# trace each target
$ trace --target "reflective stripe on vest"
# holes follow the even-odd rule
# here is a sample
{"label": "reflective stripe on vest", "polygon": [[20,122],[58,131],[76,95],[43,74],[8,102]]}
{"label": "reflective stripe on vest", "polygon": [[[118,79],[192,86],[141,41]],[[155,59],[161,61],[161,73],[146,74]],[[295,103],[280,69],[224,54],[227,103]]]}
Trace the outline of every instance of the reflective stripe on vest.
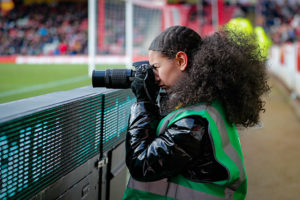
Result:
{"label": "reflective stripe on vest", "polygon": [[[229,175],[229,179],[227,182],[227,187],[223,185],[218,185],[224,188],[224,196],[223,198],[216,195],[206,193],[206,192],[197,190],[181,185],[180,182],[174,183],[165,179],[159,181],[151,182],[140,182],[135,180],[131,178],[127,187],[143,191],[173,198],[178,199],[234,199],[233,197],[234,193],[244,181],[245,181],[246,177],[244,169],[243,161],[237,151],[233,146],[230,141],[226,127],[225,123],[221,115],[217,109],[212,106],[202,104],[183,108],[171,113],[164,118],[162,123],[159,126],[158,134],[164,133],[168,126],[175,122],[177,120],[181,118],[180,115],[187,111],[199,111],[204,112],[209,114],[205,117],[209,122],[210,126],[214,122],[219,133],[221,139],[222,147],[216,147],[212,141],[214,151],[215,159],[227,169]],[[228,157],[227,162],[233,163],[236,167],[230,169],[227,168],[217,157],[224,152]],[[209,133],[211,139],[213,134],[217,134],[211,132],[209,127]],[[204,117],[204,114],[199,114],[201,112],[195,112],[200,116]],[[236,169],[233,173],[233,170],[236,168],[239,170],[239,175]],[[236,148],[240,150],[240,146]],[[206,184],[204,183],[198,183],[201,184]],[[213,183],[207,183],[210,184],[215,184]],[[222,151],[219,149],[222,148]]]}
{"label": "reflective stripe on vest", "polygon": [[160,181],[146,182],[142,182],[135,180],[131,176],[127,187],[142,191],[143,191],[159,195],[172,198],[175,198],[179,200],[192,200],[196,199],[213,200],[224,200],[224,198],[218,197],[199,191],[170,182],[166,179],[158,180]]}

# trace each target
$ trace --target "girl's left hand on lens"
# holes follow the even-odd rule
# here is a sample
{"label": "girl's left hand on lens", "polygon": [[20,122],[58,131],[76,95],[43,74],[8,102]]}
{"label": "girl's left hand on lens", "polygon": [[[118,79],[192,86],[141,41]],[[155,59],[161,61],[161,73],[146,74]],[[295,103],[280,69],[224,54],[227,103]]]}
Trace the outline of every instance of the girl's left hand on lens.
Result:
{"label": "girl's left hand on lens", "polygon": [[155,76],[154,72],[152,68],[149,64],[142,64],[138,66],[136,66],[136,71],[135,78],[131,85],[132,92],[134,93],[136,97],[138,102],[145,101],[153,103],[156,103],[156,99],[160,88],[158,84],[155,83]]}

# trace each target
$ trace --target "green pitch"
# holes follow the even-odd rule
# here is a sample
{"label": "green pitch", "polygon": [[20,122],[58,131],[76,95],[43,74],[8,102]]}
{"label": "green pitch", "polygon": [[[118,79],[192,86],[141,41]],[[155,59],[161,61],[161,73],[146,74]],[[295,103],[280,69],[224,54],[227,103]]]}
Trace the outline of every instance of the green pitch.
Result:
{"label": "green pitch", "polygon": [[[14,64],[0,64],[0,103],[4,103],[7,102],[54,92],[59,91],[70,90],[72,89],[90,85],[92,84],[91,79],[88,75],[88,65],[59,64],[55,65],[35,64],[24,64],[20,65]],[[104,70],[107,68],[123,68],[126,66],[118,65],[104,65],[100,65],[95,68],[98,70]]]}

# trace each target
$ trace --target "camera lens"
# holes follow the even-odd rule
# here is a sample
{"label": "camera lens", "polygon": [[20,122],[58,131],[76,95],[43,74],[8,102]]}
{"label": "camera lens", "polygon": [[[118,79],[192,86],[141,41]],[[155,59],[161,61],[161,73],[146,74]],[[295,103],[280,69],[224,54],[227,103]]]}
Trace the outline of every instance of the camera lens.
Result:
{"label": "camera lens", "polygon": [[130,88],[131,83],[134,78],[135,73],[136,72],[130,69],[108,69],[104,71],[100,71],[94,70],[92,76],[92,83],[93,87],[99,87],[114,88],[118,89],[118,88],[122,89],[123,88]]}
{"label": "camera lens", "polygon": [[95,70],[94,70],[92,74],[92,83],[93,87],[105,87],[105,71]]}

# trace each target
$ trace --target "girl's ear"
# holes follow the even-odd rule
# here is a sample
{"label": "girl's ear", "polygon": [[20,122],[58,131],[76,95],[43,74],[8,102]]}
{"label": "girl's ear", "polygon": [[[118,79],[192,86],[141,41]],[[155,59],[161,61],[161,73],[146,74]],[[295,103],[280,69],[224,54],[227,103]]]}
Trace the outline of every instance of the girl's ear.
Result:
{"label": "girl's ear", "polygon": [[179,51],[176,55],[175,59],[178,65],[177,65],[182,72],[186,70],[188,61],[188,58],[185,52],[181,51]]}

